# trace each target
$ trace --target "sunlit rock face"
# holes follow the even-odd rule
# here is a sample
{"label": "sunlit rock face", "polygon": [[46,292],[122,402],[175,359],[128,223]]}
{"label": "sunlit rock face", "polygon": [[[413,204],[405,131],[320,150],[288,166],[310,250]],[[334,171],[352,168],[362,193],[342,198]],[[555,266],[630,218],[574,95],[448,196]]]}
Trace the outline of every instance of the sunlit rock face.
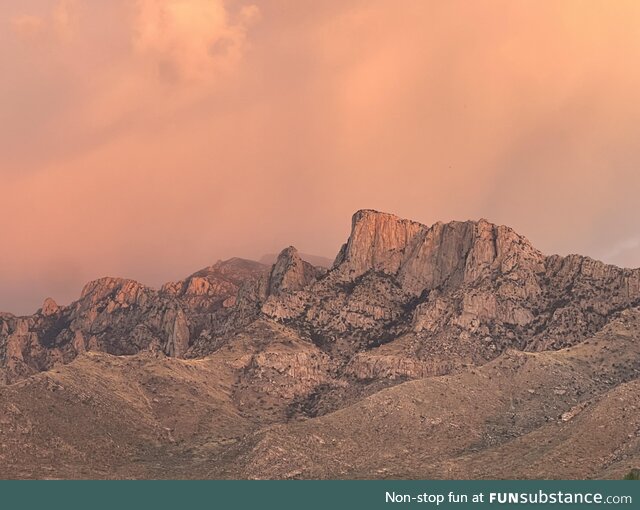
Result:
{"label": "sunlit rock face", "polygon": [[388,375],[420,376],[435,373],[447,373],[463,365],[484,363],[510,347],[528,350],[540,350],[572,345],[601,328],[615,311],[639,302],[638,272],[605,265],[584,257],[545,257],[523,237],[508,227],[495,225],[485,220],[427,225],[370,210],[363,210],[353,216],[351,233],[328,273],[302,286],[273,294],[262,307],[262,312],[273,319],[291,324],[310,335],[328,351],[351,360],[349,371],[365,378]]}
{"label": "sunlit rock face", "polygon": [[[0,365],[4,381],[12,381],[71,360],[80,353],[93,350],[126,356],[148,350],[174,357],[202,357],[233,343],[233,338],[259,320],[287,326],[288,330],[324,354],[313,356],[314,368],[297,368],[297,373],[316,373],[318,363],[338,363],[343,373],[361,379],[412,377],[452,372],[465,365],[485,363],[509,348],[537,351],[571,346],[602,328],[615,313],[640,303],[640,271],[614,267],[582,256],[544,256],[520,235],[508,227],[495,225],[485,220],[426,225],[370,209],[355,212],[349,237],[329,270],[307,263],[294,247],[285,248],[271,266],[237,258],[220,261],[180,281],[167,283],[159,291],[123,278],[103,278],[86,284],[78,301],[63,307],[48,298],[37,313],[26,318],[0,314]],[[296,352],[292,360],[313,359]]]}
{"label": "sunlit rock face", "polygon": [[271,271],[269,281],[269,294],[279,294],[283,292],[300,291],[309,285],[314,281],[324,272],[322,269],[317,269],[312,265],[302,259],[295,248],[291,246],[281,252],[276,261]]}

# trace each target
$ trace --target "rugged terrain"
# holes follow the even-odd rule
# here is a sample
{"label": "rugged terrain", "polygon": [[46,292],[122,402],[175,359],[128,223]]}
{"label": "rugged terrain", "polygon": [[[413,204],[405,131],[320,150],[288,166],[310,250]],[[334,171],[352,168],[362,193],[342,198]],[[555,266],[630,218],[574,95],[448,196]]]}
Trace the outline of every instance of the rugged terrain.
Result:
{"label": "rugged terrain", "polygon": [[513,230],[484,221],[423,224],[364,209],[353,216],[351,234],[330,268],[311,264],[292,247],[284,249],[271,265],[240,259],[222,261],[156,291],[130,279],[104,278],[87,284],[76,302],[62,307],[49,298],[32,317],[0,314],[0,477],[181,478],[346,478],[619,477],[640,463],[640,270],[623,269],[577,255],[545,256]]}

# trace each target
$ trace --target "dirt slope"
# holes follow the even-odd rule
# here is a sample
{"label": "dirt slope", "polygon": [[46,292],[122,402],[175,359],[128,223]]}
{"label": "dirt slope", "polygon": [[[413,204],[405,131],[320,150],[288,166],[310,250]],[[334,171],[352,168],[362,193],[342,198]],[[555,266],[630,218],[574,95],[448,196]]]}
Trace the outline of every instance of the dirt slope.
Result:
{"label": "dirt slope", "polygon": [[[287,421],[276,411],[279,399],[258,398],[265,388],[242,383],[247,367],[238,367],[239,357],[231,350],[198,360],[181,360],[148,354],[120,357],[88,352],[69,364],[0,389],[0,477],[17,478],[124,478],[203,478],[207,477],[258,478],[349,478],[616,477],[638,462],[640,451],[640,311],[627,311],[593,338],[573,347],[555,352],[529,353],[510,350],[489,364],[456,374],[407,382],[377,392],[328,414],[310,419]],[[278,352],[278,344],[256,347],[256,353]],[[296,351],[295,342],[282,331],[284,345]]]}

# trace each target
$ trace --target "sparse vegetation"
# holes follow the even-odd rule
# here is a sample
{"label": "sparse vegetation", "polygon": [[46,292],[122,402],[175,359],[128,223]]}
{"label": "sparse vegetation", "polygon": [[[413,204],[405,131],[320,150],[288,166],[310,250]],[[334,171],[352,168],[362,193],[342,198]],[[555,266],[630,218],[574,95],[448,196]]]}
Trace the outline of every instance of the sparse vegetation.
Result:
{"label": "sparse vegetation", "polygon": [[[336,267],[322,279],[288,247],[276,268],[238,259],[220,262],[157,291],[129,280],[108,278],[90,284],[79,300],[63,308],[47,301],[39,313],[24,319],[0,313],[0,385],[0,422],[0,477],[54,478],[379,478],[598,478],[623,475],[640,462],[638,449],[618,450],[619,439],[635,442],[635,411],[640,408],[640,312],[629,304],[638,301],[640,272],[595,266],[580,257],[543,257],[513,232],[474,223],[429,227],[367,212]],[[624,479],[639,480],[640,469],[632,469]]]}
{"label": "sparse vegetation", "polygon": [[627,473],[623,479],[626,480],[640,480],[640,469],[633,469],[628,473]]}

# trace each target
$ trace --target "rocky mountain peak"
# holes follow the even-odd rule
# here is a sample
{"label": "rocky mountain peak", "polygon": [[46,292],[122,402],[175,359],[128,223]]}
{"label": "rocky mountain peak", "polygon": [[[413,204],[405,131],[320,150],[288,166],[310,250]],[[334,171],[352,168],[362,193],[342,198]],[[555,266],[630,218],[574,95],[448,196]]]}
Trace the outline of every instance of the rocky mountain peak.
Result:
{"label": "rocky mountain peak", "polygon": [[356,277],[371,269],[378,269],[387,272],[397,272],[405,251],[417,235],[426,229],[425,225],[409,220],[402,219],[392,214],[367,209],[358,211],[353,215],[351,232],[348,241],[342,248],[333,266],[341,266],[349,272],[352,276]]}
{"label": "rocky mountain peak", "polygon": [[296,248],[290,245],[281,252],[272,268],[269,279],[268,294],[275,295],[288,291],[297,291],[302,289],[315,280],[317,276],[317,271],[315,267],[301,258]]}
{"label": "rocky mountain peak", "polygon": [[351,234],[339,254],[333,267],[352,280],[371,270],[397,276],[404,289],[413,294],[420,294],[423,290],[437,287],[445,283],[455,286],[475,281],[494,273],[506,274],[516,270],[531,273],[544,271],[544,256],[525,239],[508,227],[495,225],[486,220],[442,223],[438,222],[429,226],[393,215],[372,210],[360,210],[353,215]]}
{"label": "rocky mountain peak", "polygon": [[[316,267],[330,268],[334,262],[334,258],[328,258],[323,256],[306,253],[299,252],[300,257],[311,264]],[[272,266],[276,261],[278,257],[278,253],[270,253],[262,256],[259,260],[260,263],[265,265]]]}
{"label": "rocky mountain peak", "polygon": [[224,274],[229,274],[261,271],[265,269],[265,265],[259,262],[234,256],[233,258],[218,261],[215,265],[210,268]]}
{"label": "rocky mountain peak", "polygon": [[134,280],[123,278],[104,277],[93,281],[85,285],[81,293],[81,299],[90,302],[95,303],[108,297],[112,296],[116,302],[124,304],[133,304],[147,288],[140,283]]}
{"label": "rocky mountain peak", "polygon": [[616,311],[640,304],[640,271],[624,270],[582,257],[545,257],[514,230],[485,220],[424,224],[370,209],[354,213],[350,235],[329,273],[309,263],[292,245],[283,250],[271,266],[238,258],[218,262],[156,291],[135,281],[119,278],[101,278],[86,285],[79,300],[61,308],[48,299],[38,314],[23,318],[0,314],[0,366],[7,380],[16,380],[92,349],[122,355],[158,348],[175,357],[197,357],[209,354],[231,343],[231,337],[261,320],[285,325],[349,367],[350,374],[365,379],[384,374],[404,377],[449,372],[466,363],[482,363],[509,348],[540,350],[574,345],[603,326]]}
{"label": "rocky mountain peak", "polygon": [[221,307],[228,308],[234,305],[241,286],[247,281],[256,279],[267,273],[269,268],[261,263],[236,257],[226,260],[220,260],[214,264],[194,273],[183,280],[164,284],[160,290],[161,294],[178,298],[192,311],[203,312],[213,312]]}
{"label": "rocky mountain peak", "polygon": [[46,298],[41,309],[42,315],[47,316],[55,315],[60,309],[60,308],[57,304],[53,299],[49,297],[50,298]]}

